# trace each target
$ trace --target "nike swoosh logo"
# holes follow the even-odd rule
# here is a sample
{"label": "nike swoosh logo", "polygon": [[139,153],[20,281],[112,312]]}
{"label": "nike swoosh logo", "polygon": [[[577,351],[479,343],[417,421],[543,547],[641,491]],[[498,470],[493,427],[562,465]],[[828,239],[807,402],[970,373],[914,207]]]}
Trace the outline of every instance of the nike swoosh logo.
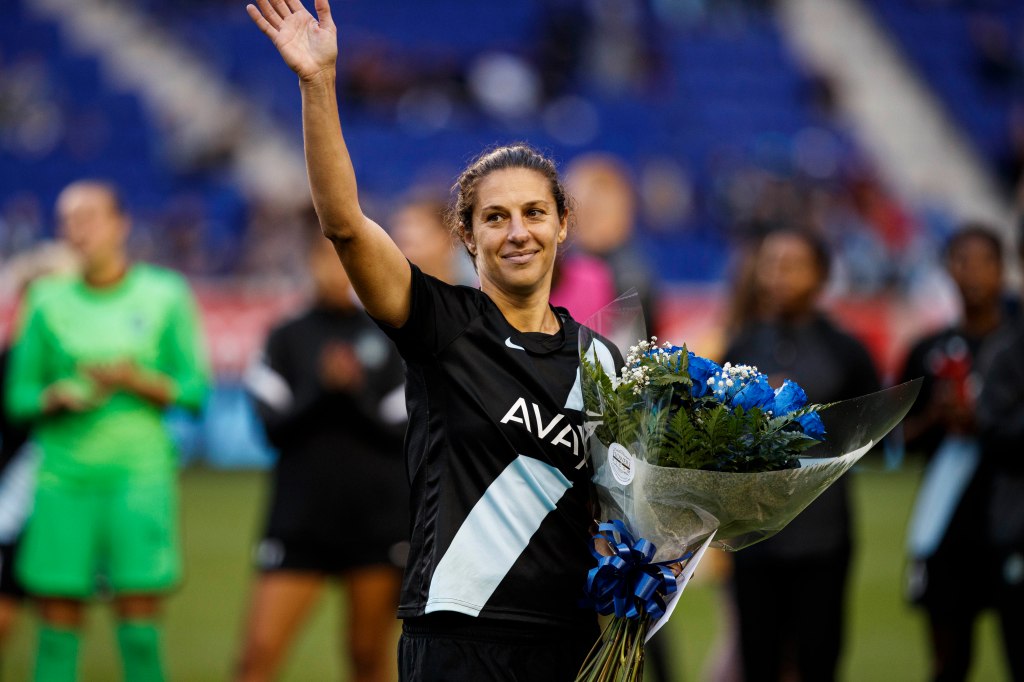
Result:
{"label": "nike swoosh logo", "polygon": [[512,342],[511,337],[507,337],[505,341],[505,345],[509,348],[514,349],[521,350],[525,351],[525,348]]}

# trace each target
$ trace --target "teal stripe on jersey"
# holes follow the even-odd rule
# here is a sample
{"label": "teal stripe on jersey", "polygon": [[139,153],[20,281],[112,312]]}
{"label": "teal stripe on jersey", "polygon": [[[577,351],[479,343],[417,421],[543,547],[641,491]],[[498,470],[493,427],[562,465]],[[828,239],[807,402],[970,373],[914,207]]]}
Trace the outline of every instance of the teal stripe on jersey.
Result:
{"label": "teal stripe on jersey", "polygon": [[431,581],[425,612],[453,611],[477,617],[545,519],[572,484],[559,470],[536,459],[520,455],[492,482],[458,530],[450,546],[438,564]]}

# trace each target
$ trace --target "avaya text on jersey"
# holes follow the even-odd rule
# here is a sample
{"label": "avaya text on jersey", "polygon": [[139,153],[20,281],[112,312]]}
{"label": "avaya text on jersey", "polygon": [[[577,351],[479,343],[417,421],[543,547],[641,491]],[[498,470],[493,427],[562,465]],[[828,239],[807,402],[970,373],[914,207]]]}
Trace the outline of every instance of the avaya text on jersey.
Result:
{"label": "avaya text on jersey", "polygon": [[[565,422],[561,429],[548,441],[552,444],[564,446],[571,449],[574,455],[582,458],[575,469],[580,469],[586,464],[587,454],[585,445],[586,441],[583,425],[574,425],[569,423],[569,418],[562,414],[555,414],[546,425],[542,415],[540,406],[532,402],[528,403],[524,397],[519,397],[509,409],[499,423],[505,424],[515,422],[522,424],[526,429],[542,440],[555,432],[556,427]],[[531,420],[531,411],[528,406],[532,407],[533,418]],[[567,440],[568,435],[572,440]]]}

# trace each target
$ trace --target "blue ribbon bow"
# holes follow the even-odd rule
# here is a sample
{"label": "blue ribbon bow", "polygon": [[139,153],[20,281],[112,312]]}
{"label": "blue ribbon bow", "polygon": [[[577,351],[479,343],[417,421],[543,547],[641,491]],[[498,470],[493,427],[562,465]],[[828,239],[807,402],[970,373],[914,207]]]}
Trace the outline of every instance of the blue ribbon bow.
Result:
{"label": "blue ribbon bow", "polygon": [[607,557],[592,547],[591,551],[599,564],[588,572],[587,594],[599,614],[636,619],[645,613],[658,620],[665,612],[665,597],[675,592],[677,588],[675,573],[666,565],[685,560],[690,554],[671,561],[656,563],[651,563],[656,551],[655,545],[644,538],[635,541],[621,519],[599,524],[599,531],[595,537],[604,538],[614,553]]}

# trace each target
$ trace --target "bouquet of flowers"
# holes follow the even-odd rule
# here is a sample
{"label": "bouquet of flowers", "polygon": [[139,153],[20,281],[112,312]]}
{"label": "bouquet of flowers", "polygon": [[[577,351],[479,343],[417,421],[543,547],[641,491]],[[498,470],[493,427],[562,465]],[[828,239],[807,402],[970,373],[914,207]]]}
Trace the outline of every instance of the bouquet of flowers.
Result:
{"label": "bouquet of flowers", "polygon": [[[900,421],[918,394],[918,382],[827,406],[808,404],[804,391],[791,380],[772,390],[765,375],[750,366],[719,365],[680,346],[626,338],[637,325],[623,324],[623,317],[636,316],[634,306],[622,299],[589,320],[580,340],[582,400],[596,484],[604,518],[594,542],[597,564],[588,577],[587,593],[599,613],[615,615],[576,680],[642,680],[643,645],[666,620],[707,545],[735,551],[777,533]],[[623,363],[616,362],[617,339],[628,344]]]}

